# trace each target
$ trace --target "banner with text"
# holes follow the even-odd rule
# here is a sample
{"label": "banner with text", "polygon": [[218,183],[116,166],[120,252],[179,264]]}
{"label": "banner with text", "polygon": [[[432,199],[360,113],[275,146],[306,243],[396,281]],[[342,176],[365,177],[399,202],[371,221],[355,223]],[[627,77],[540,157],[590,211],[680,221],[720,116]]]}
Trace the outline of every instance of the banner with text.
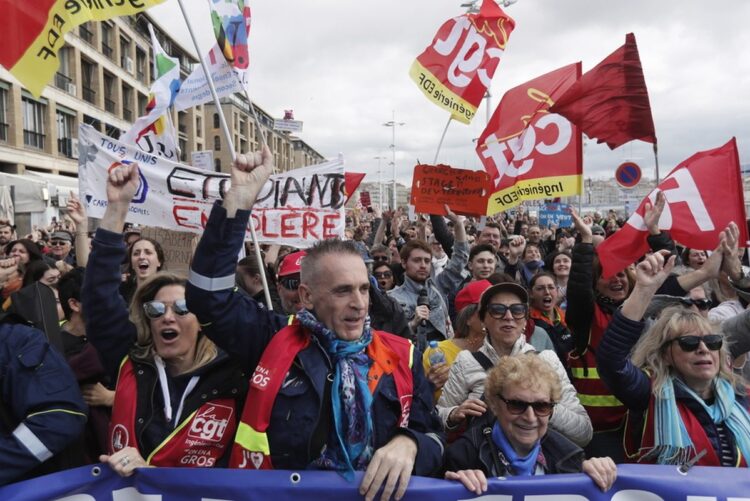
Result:
{"label": "banner with text", "polygon": [[[121,478],[106,465],[92,465],[14,484],[0,488],[0,499],[32,501],[145,501],[266,500],[282,501],[304,499],[363,500],[357,489],[364,473],[357,472],[354,481],[350,483],[334,472],[265,470],[260,471],[200,468],[142,468],[129,478]],[[637,501],[715,501],[722,500],[749,501],[750,473],[746,468],[693,467],[684,475],[673,466],[619,465],[617,481],[609,491],[602,493],[585,474],[569,474],[491,479],[484,497],[496,501]],[[463,500],[477,497],[457,482],[412,476],[404,500]]]}
{"label": "banner with text", "polygon": [[[230,175],[171,162],[159,157],[150,155],[105,136],[86,124],[79,127],[79,177],[81,198],[85,201],[89,217],[101,218],[107,206],[106,182],[109,171],[122,164],[138,162],[140,169],[140,186],[130,205],[127,221],[138,224],[196,233],[202,232],[214,201],[222,198],[230,186]],[[276,243],[298,247],[309,247],[311,243],[320,239],[342,236],[345,224],[344,207],[346,196],[343,160],[339,159],[271,176],[259,194],[251,217],[259,242]]]}
{"label": "banner with text", "polygon": [[567,228],[573,226],[573,220],[570,210],[571,206],[569,204],[555,203],[549,203],[539,206],[539,222],[540,226],[547,227],[554,226],[558,228]]}
{"label": "banner with text", "polygon": [[553,71],[506,91],[477,143],[476,151],[493,183],[493,192],[490,197],[486,214],[493,215],[516,206],[525,200],[548,199],[580,193],[582,173],[581,135],[577,128],[561,115],[549,113],[549,108],[576,80],[580,73],[580,62]]}

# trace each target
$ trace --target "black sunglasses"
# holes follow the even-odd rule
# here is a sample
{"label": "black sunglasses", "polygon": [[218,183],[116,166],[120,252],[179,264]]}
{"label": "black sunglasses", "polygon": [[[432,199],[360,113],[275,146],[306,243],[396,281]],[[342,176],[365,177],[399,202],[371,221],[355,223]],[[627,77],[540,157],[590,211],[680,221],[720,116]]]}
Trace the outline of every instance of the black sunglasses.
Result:
{"label": "black sunglasses", "polygon": [[683,352],[692,352],[698,350],[701,340],[710,351],[715,351],[720,350],[723,344],[723,337],[718,334],[709,334],[704,336],[689,335],[677,337],[667,341],[663,344],[669,344],[676,341]]}
{"label": "black sunglasses", "polygon": [[184,316],[190,313],[186,305],[186,299],[179,299],[170,304],[155,300],[144,303],[143,307],[146,317],[153,320],[162,317],[166,312],[168,307],[170,307],[175,315],[180,316]]}
{"label": "black sunglasses", "polygon": [[706,311],[710,309],[712,302],[708,299],[698,299],[684,298],[680,298],[681,304],[686,307],[696,306],[700,311]]}
{"label": "black sunglasses", "polygon": [[514,319],[522,319],[527,315],[528,309],[528,305],[521,303],[517,303],[508,305],[497,303],[487,305],[487,312],[492,318],[501,319],[506,316],[507,311],[510,311],[511,315]]}
{"label": "black sunglasses", "polygon": [[392,272],[388,271],[384,271],[386,272],[374,272],[373,275],[376,279],[392,278],[393,276]]}
{"label": "black sunglasses", "polygon": [[384,255],[373,255],[372,258],[374,262],[387,262],[389,261],[389,257]]}
{"label": "black sunglasses", "polygon": [[550,415],[553,411],[555,404],[554,402],[528,402],[520,400],[510,400],[498,395],[498,398],[504,402],[509,412],[514,415],[520,415],[526,412],[527,408],[531,406],[534,412],[537,417],[545,417]]}
{"label": "black sunglasses", "polygon": [[300,282],[300,278],[283,277],[279,279],[279,281],[283,287],[289,290],[295,290],[299,288]]}

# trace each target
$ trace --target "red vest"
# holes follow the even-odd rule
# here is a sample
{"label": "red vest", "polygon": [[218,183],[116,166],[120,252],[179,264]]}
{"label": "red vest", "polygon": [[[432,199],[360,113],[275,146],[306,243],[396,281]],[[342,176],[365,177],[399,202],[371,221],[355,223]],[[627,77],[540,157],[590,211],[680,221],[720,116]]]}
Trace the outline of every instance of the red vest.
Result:
{"label": "red vest", "polygon": [[[655,398],[651,394],[648,411],[644,417],[642,429],[637,431],[630,413],[628,411],[625,427],[625,452],[627,457],[635,462],[654,463],[656,458],[643,459],[643,456],[654,448],[654,408]],[[722,466],[720,459],[702,425],[698,419],[684,403],[678,400],[677,405],[682,420],[694,446],[694,454],[688,459],[692,459],[694,455],[704,450],[707,452],[694,466]],[[738,462],[735,467],[747,467],[747,464],[738,447],[737,454]]]}
{"label": "red vest", "polygon": [[[227,451],[236,430],[236,403],[234,399],[221,398],[207,401],[183,420],[166,439],[153,450],[146,460],[149,465],[167,467],[213,467],[216,463]],[[141,450],[136,439],[137,435],[135,423],[136,416],[137,386],[132,362],[128,357],[121,367],[116,389],[115,399],[108,434],[108,445],[110,454],[129,446]]]}
{"label": "red vest", "polygon": [[598,375],[595,352],[612,317],[601,309],[599,305],[595,305],[594,316],[589,336],[589,341],[586,351],[580,355],[572,351],[568,357],[568,365],[571,370],[571,382],[577,390],[579,400],[586,410],[590,418],[595,432],[615,430],[621,427],[626,411],[625,407],[611,392]]}
{"label": "red vest", "polygon": [[[230,467],[248,469],[272,469],[270,448],[266,431],[270,423],[273,405],[277,394],[296,355],[310,344],[310,336],[296,320],[274,335],[271,341],[264,351],[260,361],[251,379],[245,406],[235,439],[230,460]],[[383,375],[392,374],[401,406],[399,426],[404,428],[408,426],[412,398],[413,380],[412,368],[413,358],[413,347],[409,341],[385,332],[373,331],[372,341],[367,348],[367,354],[373,361],[368,373],[368,383],[370,391],[374,394],[376,388]]]}

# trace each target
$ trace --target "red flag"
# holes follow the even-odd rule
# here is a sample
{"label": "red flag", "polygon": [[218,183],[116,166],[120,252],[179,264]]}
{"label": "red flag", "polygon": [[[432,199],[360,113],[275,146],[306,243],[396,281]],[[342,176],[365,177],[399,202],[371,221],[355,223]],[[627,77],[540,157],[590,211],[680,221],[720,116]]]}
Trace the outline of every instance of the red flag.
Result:
{"label": "red flag", "polygon": [[581,128],[584,133],[599,143],[604,142],[612,149],[632,140],[640,140],[656,144],[655,132],[647,90],[634,35],[631,33],[626,35],[626,43],[581,77],[549,110],[553,113],[559,113]]}
{"label": "red flag", "polygon": [[347,203],[352,195],[356,190],[366,175],[363,173],[349,172],[345,172],[345,185],[346,201]]}
{"label": "red flag", "polygon": [[525,200],[543,199],[580,193],[582,165],[581,158],[581,136],[577,128],[564,117],[549,112],[550,105],[572,85],[580,75],[580,63],[575,63],[545,74],[510,90],[504,95],[477,143],[476,151],[492,181],[492,191],[488,203],[487,214],[495,214],[513,207]]}
{"label": "red flag", "polygon": [[441,26],[430,45],[416,58],[410,70],[410,76],[430,101],[451,113],[452,118],[467,124],[471,121],[481,100],[490,84],[516,22],[504,13],[494,0],[484,0],[478,14],[465,14],[449,20]]}
{"label": "red flag", "polygon": [[743,188],[735,137],[720,148],[697,153],[678,165],[639,206],[621,230],[600,244],[597,249],[605,278],[611,276],[637,260],[649,250],[646,238],[648,232],[643,220],[646,202],[655,203],[657,192],[662,191],[666,198],[666,204],[659,223],[660,230],[668,230],[674,240],[688,247],[703,250],[714,249],[718,244],[719,233],[732,221],[738,224],[740,232],[740,242],[748,241]]}

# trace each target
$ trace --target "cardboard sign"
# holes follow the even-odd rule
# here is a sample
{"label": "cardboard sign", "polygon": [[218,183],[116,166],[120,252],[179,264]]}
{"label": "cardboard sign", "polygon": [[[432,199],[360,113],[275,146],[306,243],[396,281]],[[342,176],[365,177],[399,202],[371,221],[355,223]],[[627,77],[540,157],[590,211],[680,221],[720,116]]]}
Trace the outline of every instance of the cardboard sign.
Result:
{"label": "cardboard sign", "polygon": [[142,227],[141,236],[150,238],[160,243],[163,249],[165,257],[165,269],[171,272],[187,277],[190,263],[193,251],[193,240],[196,236],[194,233],[188,232],[175,231],[162,228],[150,227]]}
{"label": "cardboard sign", "polygon": [[558,203],[550,203],[540,206],[539,211],[539,222],[540,226],[547,227],[554,225],[559,228],[565,228],[573,226],[573,220],[570,211],[570,205]]}
{"label": "cardboard sign", "polygon": [[438,215],[446,215],[444,204],[449,205],[452,211],[458,214],[473,215],[486,215],[487,203],[491,188],[490,180],[487,172],[461,169],[455,169],[447,165],[417,165],[414,171],[411,196],[411,201],[417,212]]}
{"label": "cardboard sign", "polygon": [[362,191],[360,194],[360,202],[363,207],[370,207],[371,205],[371,200],[370,193],[367,191]]}

